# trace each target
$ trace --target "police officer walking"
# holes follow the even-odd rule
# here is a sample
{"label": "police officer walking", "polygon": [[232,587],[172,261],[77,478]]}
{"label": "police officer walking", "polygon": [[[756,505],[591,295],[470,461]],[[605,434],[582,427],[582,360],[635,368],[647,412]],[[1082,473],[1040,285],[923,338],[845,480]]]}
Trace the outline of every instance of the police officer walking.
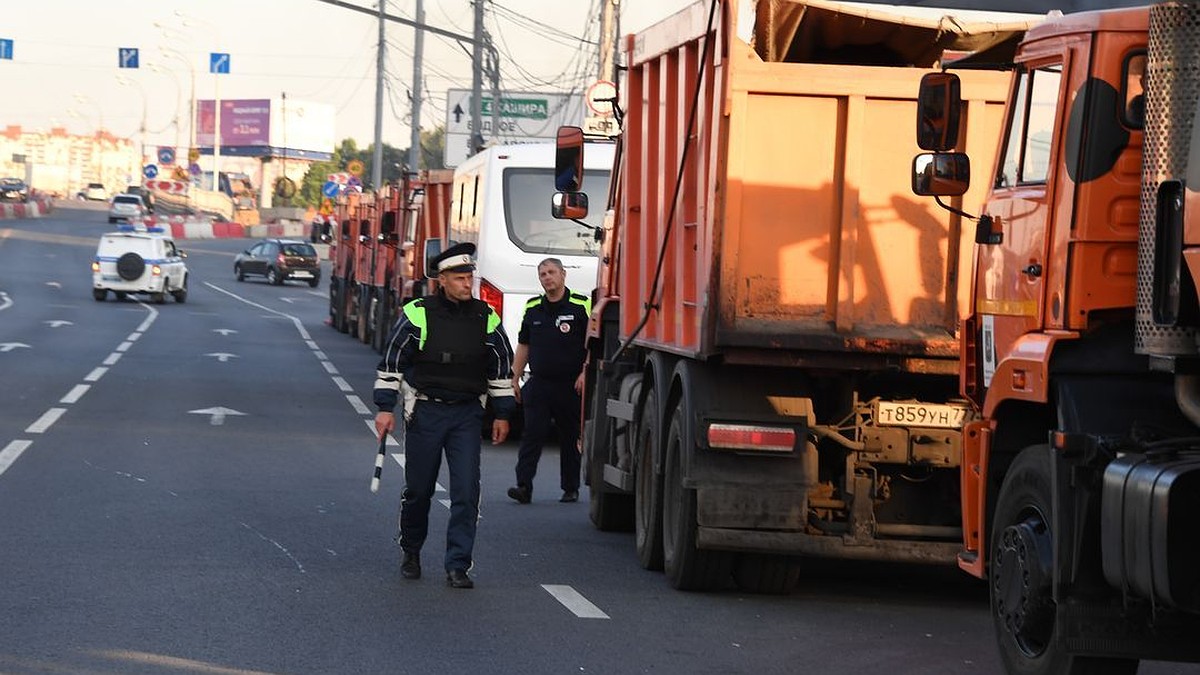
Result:
{"label": "police officer walking", "polygon": [[470,570],[479,509],[481,467],[481,434],[484,395],[490,396],[496,416],[491,431],[493,445],[505,441],[509,430],[508,419],[515,408],[511,383],[511,348],[498,316],[487,303],[472,297],[475,244],[465,243],[451,247],[432,261],[441,288],[436,293],[406,303],[388,338],[374,386],[374,401],[379,411],[374,422],[380,440],[395,429],[394,411],[403,390],[405,422],[405,487],[402,495],[399,542],[402,549],[401,574],[407,580],[421,577],[420,552],[427,536],[429,511],[444,450],[449,471],[450,512],[444,561],[448,585],[455,588],[473,588]]}
{"label": "police officer walking", "polygon": [[[577,502],[580,479],[580,457],[578,446],[581,396],[584,384],[583,365],[586,355],[585,345],[586,329],[592,305],[587,296],[571,292],[565,285],[565,271],[559,258],[547,258],[538,265],[538,275],[545,294],[528,301],[520,329],[513,369],[514,394],[524,409],[524,430],[516,468],[516,485],[508,490],[508,496],[523,505],[532,500],[532,486],[541,452],[554,419],[560,441],[560,472],[561,502]],[[519,380],[528,362],[530,376],[522,388]]]}

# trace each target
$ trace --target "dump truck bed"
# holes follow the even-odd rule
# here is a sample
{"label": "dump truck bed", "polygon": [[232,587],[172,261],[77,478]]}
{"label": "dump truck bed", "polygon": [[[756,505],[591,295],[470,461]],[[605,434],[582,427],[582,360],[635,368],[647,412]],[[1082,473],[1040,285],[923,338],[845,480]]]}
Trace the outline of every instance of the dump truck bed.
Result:
{"label": "dump truck bed", "polygon": [[[734,3],[721,3],[711,47],[717,54],[702,58],[708,4],[694,6],[626,40],[630,67],[626,80],[625,161],[615,204],[620,259],[610,277],[621,301],[621,335],[626,339],[638,324],[647,301],[658,305],[635,342],[646,346],[695,357],[725,356],[767,362],[793,362],[805,352],[956,359],[958,322],[968,308],[972,242],[973,224],[911,193],[911,161],[917,151],[914,124],[919,79],[930,70],[929,54],[941,55],[945,36],[927,26],[891,26],[912,33],[895,44],[918,47],[908,55],[878,50],[812,49],[813,34],[795,14],[781,33],[764,28],[764,7],[790,4],[762,2],[754,31],[734,25]],[[976,172],[991,172],[1009,78],[1007,74],[966,70],[961,74],[967,107],[959,149],[972,154]],[[977,214],[989,181],[975,180],[970,192],[950,203]],[[855,59],[899,65],[767,61],[772,52],[824,61]],[[692,131],[687,130],[700,69],[705,72]],[[664,251],[660,281],[651,300],[660,251]],[[736,35],[754,33],[757,50]],[[793,3],[813,11],[831,3]],[[672,215],[676,181],[683,183]],[[690,137],[682,174],[679,162]]]}

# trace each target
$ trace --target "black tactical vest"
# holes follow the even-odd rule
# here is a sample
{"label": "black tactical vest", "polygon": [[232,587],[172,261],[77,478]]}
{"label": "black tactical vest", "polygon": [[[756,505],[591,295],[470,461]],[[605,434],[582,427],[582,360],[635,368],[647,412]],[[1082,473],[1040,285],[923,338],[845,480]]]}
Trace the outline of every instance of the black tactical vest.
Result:
{"label": "black tactical vest", "polygon": [[440,397],[450,395],[454,398],[482,395],[487,392],[487,366],[488,348],[486,344],[487,324],[490,308],[484,301],[473,299],[456,304],[439,296],[425,296],[422,303],[426,318],[424,329],[424,342],[415,359],[409,382],[419,391],[427,395]]}

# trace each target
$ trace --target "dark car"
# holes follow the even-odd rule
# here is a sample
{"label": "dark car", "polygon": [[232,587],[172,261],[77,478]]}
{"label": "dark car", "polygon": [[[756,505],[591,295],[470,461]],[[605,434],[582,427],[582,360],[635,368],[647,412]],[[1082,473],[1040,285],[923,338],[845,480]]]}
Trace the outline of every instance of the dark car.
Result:
{"label": "dark car", "polygon": [[28,190],[27,186],[23,180],[15,177],[8,177],[4,178],[0,178],[0,199],[9,199],[24,202],[28,201]]}
{"label": "dark car", "polygon": [[249,249],[237,255],[234,264],[234,271],[238,281],[242,281],[249,275],[264,276],[269,284],[278,285],[290,279],[307,281],[312,288],[318,286],[321,274],[319,257],[314,247],[307,242],[298,240],[278,239],[267,239],[259,242]]}

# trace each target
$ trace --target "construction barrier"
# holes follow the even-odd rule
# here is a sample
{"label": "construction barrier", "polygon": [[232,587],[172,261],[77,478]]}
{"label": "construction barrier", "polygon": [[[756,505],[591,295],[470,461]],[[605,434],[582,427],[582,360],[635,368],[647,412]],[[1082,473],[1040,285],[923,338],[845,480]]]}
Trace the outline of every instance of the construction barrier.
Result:
{"label": "construction barrier", "polygon": [[51,203],[44,200],[34,199],[27,202],[0,202],[0,219],[38,218],[48,214],[51,210]]}

